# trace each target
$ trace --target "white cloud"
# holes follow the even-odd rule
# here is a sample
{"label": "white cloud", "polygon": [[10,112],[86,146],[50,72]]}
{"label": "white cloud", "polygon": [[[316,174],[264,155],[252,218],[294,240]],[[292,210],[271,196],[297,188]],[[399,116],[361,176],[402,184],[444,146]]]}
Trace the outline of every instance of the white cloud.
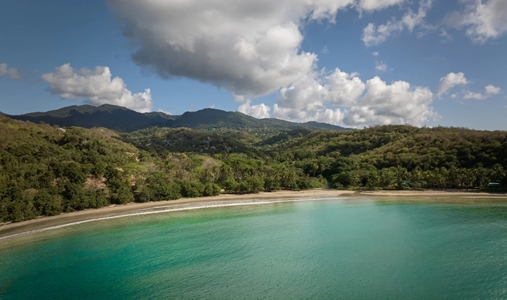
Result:
{"label": "white cloud", "polygon": [[362,125],[385,124],[404,124],[421,125],[428,120],[434,118],[438,117],[431,106],[433,99],[433,95],[429,88],[423,87],[412,87],[408,82],[402,81],[396,81],[389,85],[378,77],[376,77],[366,82],[366,88],[367,92],[351,109],[344,121],[345,125]]}
{"label": "white cloud", "polygon": [[324,86],[328,93],[326,97],[330,104],[334,105],[343,106],[351,105],[353,103],[362,95],[365,89],[365,85],[357,75],[353,73],[349,74],[338,69],[334,69],[336,70],[325,78],[325,84]]}
{"label": "white cloud", "polygon": [[[328,72],[317,68],[318,57],[316,53],[305,52],[301,49],[304,27],[313,21],[326,21],[333,23],[339,10],[354,8],[360,12],[371,12],[407,2],[403,0],[280,0],[276,1],[242,0],[218,0],[210,1],[188,0],[106,0],[124,26],[123,34],[137,45],[131,59],[141,66],[153,70],[163,78],[184,77],[226,88],[233,94],[236,101],[241,102],[238,111],[257,117],[266,117],[271,115],[296,121],[323,120],[330,122],[339,122],[346,119],[347,109],[341,107],[355,107],[365,90],[365,83],[354,74],[345,73],[338,69]],[[412,29],[422,23],[425,13],[424,3],[432,3],[428,0],[424,0],[419,12],[415,14],[409,11],[401,22],[403,28]],[[275,92],[280,91],[278,102],[271,107],[264,104],[253,105],[250,99]],[[389,113],[376,108],[377,104],[370,108],[383,115]],[[410,117],[405,122],[417,123]],[[397,122],[406,118],[399,117],[392,122]],[[413,96],[410,91],[403,95]],[[430,114],[421,114],[422,119]],[[370,104],[361,102],[362,107]],[[379,29],[373,25],[375,33]]]}
{"label": "white cloud", "polygon": [[343,120],[345,116],[344,112],[339,109],[324,109],[326,110],[316,112],[314,116],[307,119],[306,121],[313,121],[331,124],[338,124],[343,121]]}
{"label": "white cloud", "polygon": [[472,1],[468,0],[463,2],[467,3],[463,11],[450,14],[446,17],[446,23],[451,26],[457,28],[466,28],[466,33],[472,41],[479,43],[483,43],[490,39],[495,39],[507,32],[507,1],[503,0],[478,0]]}
{"label": "white cloud", "polygon": [[[291,121],[295,121],[300,122],[307,119],[309,115],[313,114],[317,111],[313,110],[305,111],[307,110],[301,110],[289,107],[282,107],[277,103],[273,105],[273,116],[277,118]],[[326,108],[322,105],[319,110],[323,110]]]}
{"label": "white cloud", "polygon": [[137,51],[132,55],[133,60],[141,66],[150,68],[164,78],[177,77],[186,77],[226,88],[234,94],[248,98],[269,94],[312,72],[317,61],[317,54],[300,50],[304,36],[300,30],[308,20],[328,20],[333,22],[337,12],[354,4],[355,0],[289,0],[269,1],[247,0],[238,1],[232,0],[199,1],[163,0],[142,1],[137,0],[107,0],[125,26],[124,34],[138,45]]}
{"label": "white cloud", "polygon": [[421,0],[417,14],[410,10],[399,20],[393,19],[388,21],[384,24],[376,26],[374,23],[369,23],[364,29],[362,39],[366,46],[374,46],[382,43],[388,39],[392,35],[400,33],[405,29],[411,32],[418,26],[428,28],[430,28],[424,24],[424,19],[432,6],[433,0]]}
{"label": "white cloud", "polygon": [[[339,106],[350,105],[364,92],[365,84],[355,75],[344,72],[339,69],[335,69],[334,71],[328,74],[318,74],[314,73],[294,83],[287,88],[280,89],[279,108],[294,109],[293,118],[302,119],[307,116],[300,116],[305,112],[316,112],[325,108],[323,102],[327,101],[332,105]],[[287,116],[287,111],[282,114]]]}
{"label": "white cloud", "polygon": [[416,26],[425,24],[424,23],[424,18],[426,17],[427,13],[431,8],[434,0],[421,0],[420,3],[419,8],[417,13],[412,12],[414,11],[409,10],[402,18],[402,22],[407,28],[410,32],[412,32]]}
{"label": "white cloud", "polygon": [[403,26],[401,22],[392,21],[388,21],[386,24],[380,25],[377,27],[374,23],[370,23],[364,28],[362,40],[366,46],[374,46],[383,43],[389,36],[395,32],[399,32],[403,30]]}
{"label": "white cloud", "polygon": [[[427,121],[438,117],[431,106],[434,96],[428,87],[412,87],[408,82],[398,81],[388,84],[376,77],[364,83],[357,77],[337,69],[329,74],[316,74],[312,77],[308,77],[286,89],[281,90],[279,102],[273,105],[273,116],[279,118],[293,121],[304,122],[312,120],[334,124],[342,123],[348,126],[383,124],[404,124],[421,125]],[[337,106],[341,108],[329,108]]]}
{"label": "white cloud", "polygon": [[480,93],[474,93],[469,91],[465,93],[464,98],[464,99],[468,99],[483,100],[485,99],[485,95],[484,95]]}
{"label": "white cloud", "polygon": [[238,107],[238,111],[244,114],[252,116],[256,118],[269,118],[270,116],[270,112],[271,108],[265,104],[251,105],[251,100],[246,100],[243,104]]}
{"label": "white cloud", "polygon": [[390,6],[403,4],[406,0],[360,0],[359,5],[360,9],[368,11],[379,10],[386,8]]}
{"label": "white cloud", "polygon": [[384,72],[387,71],[388,66],[382,61],[378,62],[376,62],[376,64],[375,69],[380,72]]}
{"label": "white cloud", "polygon": [[378,57],[379,56],[379,52],[376,51],[372,53],[373,56]]}
{"label": "white cloud", "polygon": [[287,108],[281,107],[275,103],[273,107],[274,111],[273,115],[278,118],[291,121],[304,122],[314,121],[319,122],[331,124],[338,124],[342,122],[345,116],[345,112],[339,109],[322,108],[313,112],[301,111],[291,108]]}
{"label": "white cloud", "polygon": [[501,89],[498,87],[491,85],[489,85],[485,87],[486,93],[487,94],[493,95],[498,94],[500,93]]}
{"label": "white cloud", "polygon": [[3,63],[0,63],[0,77],[2,76],[6,76],[12,79],[16,80],[21,79],[21,77],[17,69],[15,68],[9,68],[7,64]]}
{"label": "white cloud", "polygon": [[305,119],[307,112],[314,112],[324,108],[323,100],[327,95],[327,90],[325,90],[321,82],[316,78],[317,74],[311,74],[296,82],[286,88],[281,89],[279,99],[279,104],[274,108],[275,115],[284,116],[285,118],[298,119]]}
{"label": "white cloud", "polygon": [[464,98],[465,99],[485,100],[486,99],[492,96],[500,93],[501,89],[498,87],[491,85],[489,85],[485,87],[485,92],[484,94],[471,92],[469,91],[465,93]]}
{"label": "white cloud", "polygon": [[440,96],[447,93],[450,90],[457,85],[466,85],[469,83],[465,76],[463,72],[455,73],[451,72],[445,76],[440,79],[440,84],[437,89],[438,95]]}
{"label": "white cloud", "polygon": [[406,0],[280,0],[274,1],[242,0],[187,1],[175,0],[106,0],[124,25],[124,35],[134,42],[137,47],[131,58],[138,64],[154,71],[164,78],[179,77],[186,77],[226,88],[235,95],[248,99],[272,93],[315,71],[317,60],[317,54],[300,50],[304,37],[301,30],[313,20],[334,22],[338,10],[354,8],[360,11],[373,11],[404,3]]}
{"label": "white cloud", "polygon": [[147,89],[143,92],[135,94],[128,90],[124,81],[118,77],[113,78],[109,68],[107,67],[98,66],[93,70],[85,68],[78,70],[73,69],[70,64],[65,64],[55,69],[52,73],[47,73],[42,75],[42,80],[49,84],[49,91],[63,99],[84,99],[89,103],[94,105],[111,104],[126,107],[141,112],[146,112],[151,111],[152,103],[151,90]]}

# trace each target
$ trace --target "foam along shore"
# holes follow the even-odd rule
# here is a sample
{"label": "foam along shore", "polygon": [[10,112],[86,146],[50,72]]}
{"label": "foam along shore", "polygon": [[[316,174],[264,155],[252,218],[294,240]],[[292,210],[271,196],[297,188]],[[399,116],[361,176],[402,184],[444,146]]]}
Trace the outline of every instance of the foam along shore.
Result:
{"label": "foam along shore", "polygon": [[[210,197],[184,198],[176,200],[139,203],[130,203],[123,205],[113,205],[97,209],[90,209],[68,213],[64,213],[56,216],[46,217],[40,217],[32,220],[24,221],[17,223],[8,223],[0,226],[0,242],[6,237],[16,235],[27,232],[35,232],[40,231],[46,228],[56,228],[65,226],[67,224],[75,224],[84,223],[88,220],[109,219],[128,215],[143,214],[143,211],[160,207],[168,208],[181,206],[187,204],[187,208],[191,204],[195,204],[197,208],[201,207],[196,205],[200,203],[217,202],[233,202],[245,200],[275,200],[299,198],[320,197],[337,197],[347,195],[354,195],[354,191],[327,190],[325,189],[313,189],[315,190],[295,191],[262,192],[255,194],[224,194],[217,196]],[[224,203],[219,206],[227,206]]]}
{"label": "foam along shore", "polygon": [[97,209],[92,209],[63,214],[50,217],[42,217],[17,223],[10,223],[0,226],[0,243],[7,238],[32,233],[95,221],[137,215],[194,209],[209,207],[260,204],[264,203],[305,198],[314,198],[351,197],[376,197],[381,201],[398,200],[395,198],[405,197],[404,200],[426,201],[431,200],[441,201],[442,197],[460,197],[476,199],[496,199],[507,202],[507,194],[476,193],[466,192],[428,191],[355,191],[320,189],[315,190],[264,192],[253,194],[227,194],[211,197],[187,198],[176,200],[139,203],[131,203],[123,205],[113,205]]}

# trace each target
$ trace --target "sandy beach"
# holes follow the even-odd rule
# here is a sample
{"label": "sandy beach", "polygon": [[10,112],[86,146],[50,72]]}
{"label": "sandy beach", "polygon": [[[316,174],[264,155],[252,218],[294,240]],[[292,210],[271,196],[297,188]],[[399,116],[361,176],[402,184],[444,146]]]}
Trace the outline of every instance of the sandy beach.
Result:
{"label": "sandy beach", "polygon": [[337,190],[315,189],[316,190],[294,191],[263,192],[256,194],[235,195],[227,194],[212,197],[186,198],[177,200],[140,203],[131,203],[124,205],[114,205],[98,209],[92,209],[69,213],[65,213],[57,216],[47,217],[41,217],[32,220],[15,223],[4,224],[0,226],[0,239],[9,236],[31,231],[35,231],[47,228],[94,219],[124,214],[159,207],[167,207],[187,204],[224,201],[257,200],[264,199],[268,200],[318,197],[374,197],[379,199],[379,201],[388,201],[403,198],[408,201],[441,201],[442,198],[449,197],[463,197],[475,199],[492,199],[496,201],[507,201],[507,194],[499,194],[464,192],[432,191],[357,191]]}

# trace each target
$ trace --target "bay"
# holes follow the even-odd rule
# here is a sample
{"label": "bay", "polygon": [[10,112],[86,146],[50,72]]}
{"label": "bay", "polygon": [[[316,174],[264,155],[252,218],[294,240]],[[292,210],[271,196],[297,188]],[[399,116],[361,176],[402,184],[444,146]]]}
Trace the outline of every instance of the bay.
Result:
{"label": "bay", "polygon": [[68,227],[0,242],[0,299],[332,299],[507,299],[507,205],[499,203],[462,204],[378,201],[366,198],[350,201],[342,199],[294,202],[194,210],[107,220]]}

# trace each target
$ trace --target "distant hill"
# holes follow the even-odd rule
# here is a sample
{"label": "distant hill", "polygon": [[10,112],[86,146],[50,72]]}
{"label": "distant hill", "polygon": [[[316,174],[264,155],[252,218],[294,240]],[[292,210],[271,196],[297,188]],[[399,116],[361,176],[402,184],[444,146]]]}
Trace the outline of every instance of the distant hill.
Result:
{"label": "distant hill", "polygon": [[14,119],[28,121],[35,123],[43,122],[51,125],[66,126],[75,126],[87,128],[99,127],[103,127],[114,130],[124,132],[129,132],[153,126],[163,125],[173,118],[171,116],[161,113],[149,113],[145,114],[136,112],[132,110],[123,107],[111,105],[104,105],[97,107],[89,105],[83,105],[81,106],[74,106],[66,107],[56,110],[45,112],[37,112],[14,116],[8,116]]}
{"label": "distant hill", "polygon": [[228,112],[220,110],[208,108],[194,112],[187,112],[180,116],[175,118],[170,124],[171,127],[183,127],[203,129],[206,128],[223,128],[241,130],[253,130],[257,129],[276,130],[291,130],[301,128],[309,129],[348,130],[345,128],[329,124],[314,122],[300,123],[296,123],[273,118],[258,119],[239,112]]}
{"label": "distant hill", "polygon": [[131,132],[155,126],[178,128],[179,127],[217,131],[224,129],[243,130],[254,132],[271,132],[283,130],[305,129],[314,130],[320,129],[331,130],[348,130],[342,127],[318,122],[296,123],[271,118],[267,119],[257,119],[238,112],[230,112],[214,109],[205,109],[194,112],[187,112],[177,117],[160,112],[140,113],[123,107],[111,105],[94,106],[88,105],[66,107],[56,110],[45,112],[38,112],[12,116],[10,118],[36,123],[43,122],[51,125],[66,126],[77,126],[86,128],[103,127],[121,132]]}

